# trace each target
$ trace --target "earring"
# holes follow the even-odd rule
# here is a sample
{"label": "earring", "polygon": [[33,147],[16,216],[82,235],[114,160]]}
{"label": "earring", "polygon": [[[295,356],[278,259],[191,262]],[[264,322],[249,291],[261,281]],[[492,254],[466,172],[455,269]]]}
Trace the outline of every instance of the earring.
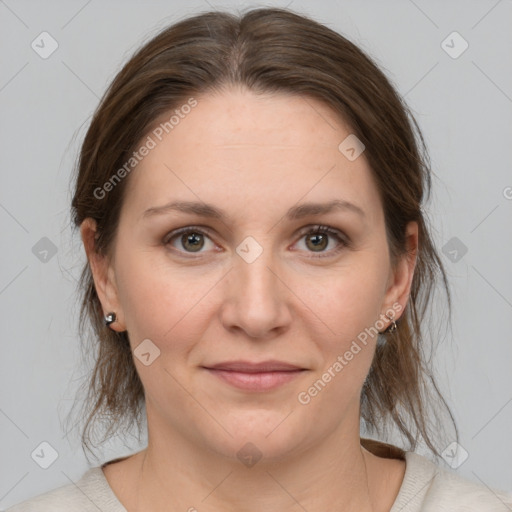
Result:
{"label": "earring", "polygon": [[390,326],[388,326],[388,328],[381,332],[379,333],[382,334],[392,333],[395,332],[397,329],[397,324],[395,320],[394,319],[394,313],[393,316],[389,316],[387,313],[386,316],[391,322]]}
{"label": "earring", "polygon": [[110,328],[111,328],[110,325],[114,322],[116,321],[116,314],[115,312],[111,312],[104,316],[104,321],[106,326]]}

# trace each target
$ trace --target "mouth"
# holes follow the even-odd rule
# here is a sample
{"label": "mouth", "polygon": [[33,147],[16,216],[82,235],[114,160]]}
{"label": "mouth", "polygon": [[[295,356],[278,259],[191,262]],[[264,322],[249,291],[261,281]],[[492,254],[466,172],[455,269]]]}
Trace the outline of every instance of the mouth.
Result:
{"label": "mouth", "polygon": [[212,375],[220,379],[224,382],[234,387],[247,391],[261,392],[275,389],[295,379],[308,370],[288,363],[277,361],[267,361],[259,363],[255,363],[244,361],[234,361],[221,363],[212,366],[202,367]]}

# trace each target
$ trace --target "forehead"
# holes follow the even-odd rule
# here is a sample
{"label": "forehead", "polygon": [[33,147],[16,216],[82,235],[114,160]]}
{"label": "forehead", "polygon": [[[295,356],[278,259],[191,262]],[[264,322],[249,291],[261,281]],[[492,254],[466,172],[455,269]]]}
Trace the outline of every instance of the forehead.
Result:
{"label": "forehead", "polygon": [[167,203],[172,199],[202,201],[216,204],[224,208],[231,206],[240,213],[248,207],[268,208],[277,211],[300,201],[319,201],[339,198],[366,205],[370,218],[380,203],[370,169],[363,154],[351,162],[339,150],[339,144],[351,134],[350,128],[328,107],[318,100],[294,95],[276,94],[258,95],[247,90],[232,89],[194,97],[197,104],[192,108],[180,110],[180,105],[156,120],[148,134],[154,146],[133,170],[125,199],[131,210],[140,215],[146,208]]}

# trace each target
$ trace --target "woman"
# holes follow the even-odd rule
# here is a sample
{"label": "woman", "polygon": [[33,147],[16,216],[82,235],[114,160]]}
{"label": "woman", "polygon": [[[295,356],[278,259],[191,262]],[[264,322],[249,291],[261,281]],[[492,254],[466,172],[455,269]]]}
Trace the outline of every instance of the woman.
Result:
{"label": "woman", "polygon": [[[509,510],[511,500],[503,493],[464,479],[413,452],[420,440],[438,457],[437,439],[431,434],[436,404],[445,406],[424,360],[423,318],[439,275],[449,297],[444,269],[432,242],[422,208],[430,188],[430,171],[420,131],[395,90],[369,57],[342,36],[309,19],[286,10],[258,8],[240,17],[214,12],[190,18],[164,30],[137,52],[116,77],[96,112],[82,146],[72,210],[88,259],[82,275],[83,305],[82,327],[90,320],[100,344],[90,390],[83,442],[86,447],[98,417],[110,417],[105,440],[125,421],[147,419],[148,448],[90,469],[80,481],[29,500],[9,510],[195,511],[326,510],[362,511]],[[368,431],[380,433],[392,422],[407,441],[407,449],[360,436],[360,424]]]}

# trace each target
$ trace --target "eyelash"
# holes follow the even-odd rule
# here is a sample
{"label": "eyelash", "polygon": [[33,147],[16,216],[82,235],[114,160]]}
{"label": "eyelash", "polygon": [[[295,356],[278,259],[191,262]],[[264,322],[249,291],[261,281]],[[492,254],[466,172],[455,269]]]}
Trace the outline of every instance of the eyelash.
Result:
{"label": "eyelash", "polygon": [[[316,234],[327,234],[335,238],[339,245],[334,249],[326,252],[322,251],[316,255],[313,251],[311,258],[321,258],[330,257],[339,253],[345,248],[351,247],[350,240],[339,231],[328,226],[322,225],[313,225],[300,232],[299,240],[307,235]],[[199,226],[188,226],[176,230],[169,233],[164,237],[163,244],[167,246],[175,238],[185,233],[194,233],[204,235],[211,238],[211,235],[209,231]],[[185,251],[176,250],[180,253],[190,254],[190,256],[185,256],[194,258],[193,253],[188,253]]]}

